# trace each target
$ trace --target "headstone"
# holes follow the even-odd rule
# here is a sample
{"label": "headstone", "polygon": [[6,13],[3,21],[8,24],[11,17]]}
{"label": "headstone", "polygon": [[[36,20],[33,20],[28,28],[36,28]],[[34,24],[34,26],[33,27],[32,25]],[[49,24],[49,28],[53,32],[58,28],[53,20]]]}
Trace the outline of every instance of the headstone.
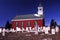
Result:
{"label": "headstone", "polygon": [[32,30],[35,30],[35,28],[32,28]]}
{"label": "headstone", "polygon": [[25,31],[25,30],[22,26],[22,32]]}
{"label": "headstone", "polygon": [[55,29],[51,29],[51,34],[55,34]]}
{"label": "headstone", "polygon": [[16,31],[20,31],[22,30],[18,27],[16,27]]}
{"label": "headstone", "polygon": [[36,21],[35,22],[35,28],[34,26],[35,31],[35,35],[38,35],[38,25]]}
{"label": "headstone", "polygon": [[28,31],[28,27],[26,27],[26,31]]}
{"label": "headstone", "polygon": [[40,32],[44,32],[43,27],[40,27]]}
{"label": "headstone", "polygon": [[35,28],[35,35],[38,35],[38,25],[36,25]]}
{"label": "headstone", "polygon": [[18,31],[18,27],[16,27],[16,33]]}
{"label": "headstone", "polygon": [[11,31],[8,29],[6,29],[6,32],[9,33]]}
{"label": "headstone", "polygon": [[38,35],[38,30],[36,26],[35,29],[35,35]]}
{"label": "headstone", "polygon": [[12,32],[16,32],[16,30],[12,29]]}
{"label": "headstone", "polygon": [[35,31],[35,35],[38,35],[38,33],[39,32]]}
{"label": "headstone", "polygon": [[47,27],[50,32],[50,26]]}
{"label": "headstone", "polygon": [[41,28],[39,26],[38,28],[38,32],[41,32]]}
{"label": "headstone", "polygon": [[5,36],[5,29],[3,29],[2,36]]}
{"label": "headstone", "polygon": [[29,27],[30,32],[31,31],[31,27]]}
{"label": "headstone", "polygon": [[48,29],[48,27],[45,27],[45,34],[49,34]]}
{"label": "headstone", "polygon": [[10,31],[11,33],[13,29],[11,27]]}
{"label": "headstone", "polygon": [[42,32],[45,32],[46,27],[43,27]]}
{"label": "headstone", "polygon": [[2,28],[0,28],[0,34],[2,32]]}
{"label": "headstone", "polygon": [[29,31],[27,26],[26,29],[27,33]]}
{"label": "headstone", "polygon": [[55,32],[59,32],[59,27],[55,27]]}
{"label": "headstone", "polygon": [[17,31],[21,31],[21,28],[17,28],[20,30]]}

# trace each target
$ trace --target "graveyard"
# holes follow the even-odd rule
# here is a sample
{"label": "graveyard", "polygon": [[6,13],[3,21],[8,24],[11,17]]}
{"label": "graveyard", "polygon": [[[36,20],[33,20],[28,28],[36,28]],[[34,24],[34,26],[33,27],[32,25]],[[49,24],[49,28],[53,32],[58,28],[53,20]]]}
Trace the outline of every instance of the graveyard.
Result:
{"label": "graveyard", "polygon": [[[28,30],[28,29],[27,27],[26,31],[22,29],[21,31],[19,28],[16,28],[16,30],[12,29],[14,30],[9,30],[3,29],[2,32],[0,28],[0,40],[60,40],[60,31],[59,27],[57,27],[54,29],[50,29],[50,27],[42,27],[44,28],[40,30],[42,31],[37,30],[37,28],[34,28],[35,30],[36,31],[32,30]],[[22,32],[22,30],[23,30],[23,31]]]}
{"label": "graveyard", "polygon": [[39,33],[38,35],[34,35],[34,33],[24,33],[19,32],[15,33],[6,33],[5,36],[2,36],[0,33],[0,40],[46,40],[44,39],[49,40],[60,40],[60,34],[59,33],[54,35],[49,35],[45,34],[41,33],[43,34]]}

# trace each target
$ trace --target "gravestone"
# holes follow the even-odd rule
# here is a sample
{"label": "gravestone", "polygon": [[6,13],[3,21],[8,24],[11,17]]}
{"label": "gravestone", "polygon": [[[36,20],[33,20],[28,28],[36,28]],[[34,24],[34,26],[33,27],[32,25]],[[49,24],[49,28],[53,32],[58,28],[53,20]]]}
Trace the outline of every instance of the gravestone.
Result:
{"label": "gravestone", "polygon": [[5,27],[2,32],[2,36],[5,36]]}
{"label": "gravestone", "polygon": [[2,28],[0,28],[0,34],[2,32]]}
{"label": "gravestone", "polygon": [[45,27],[45,34],[49,34],[49,32],[48,27]]}
{"label": "gravestone", "polygon": [[51,34],[55,34],[55,29],[51,29]]}
{"label": "gravestone", "polygon": [[56,26],[55,28],[55,32],[57,32],[58,34],[59,30],[59,27]]}
{"label": "gravestone", "polygon": [[27,26],[26,29],[27,33],[29,30]]}
{"label": "gravestone", "polygon": [[35,24],[35,35],[38,35],[38,26],[36,21]]}

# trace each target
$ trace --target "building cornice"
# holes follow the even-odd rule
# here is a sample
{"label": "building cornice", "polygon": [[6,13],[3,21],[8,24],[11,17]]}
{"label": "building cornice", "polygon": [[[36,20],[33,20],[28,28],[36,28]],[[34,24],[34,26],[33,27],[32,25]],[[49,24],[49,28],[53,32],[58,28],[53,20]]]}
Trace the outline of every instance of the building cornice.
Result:
{"label": "building cornice", "polygon": [[14,19],[10,21],[20,21],[31,20],[42,20],[44,18],[35,18],[31,19]]}

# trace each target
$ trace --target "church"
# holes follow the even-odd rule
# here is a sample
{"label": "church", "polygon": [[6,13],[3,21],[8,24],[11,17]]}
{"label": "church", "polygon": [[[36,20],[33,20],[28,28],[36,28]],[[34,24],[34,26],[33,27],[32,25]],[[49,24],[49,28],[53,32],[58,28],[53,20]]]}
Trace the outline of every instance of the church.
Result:
{"label": "church", "polygon": [[22,26],[25,30],[27,26],[28,27],[34,28],[36,24],[40,27],[43,27],[43,18],[44,20],[43,13],[43,7],[40,3],[37,8],[39,10],[35,13],[37,14],[30,14],[22,15],[18,15],[12,19],[12,28],[16,30],[16,27],[22,28]]}

